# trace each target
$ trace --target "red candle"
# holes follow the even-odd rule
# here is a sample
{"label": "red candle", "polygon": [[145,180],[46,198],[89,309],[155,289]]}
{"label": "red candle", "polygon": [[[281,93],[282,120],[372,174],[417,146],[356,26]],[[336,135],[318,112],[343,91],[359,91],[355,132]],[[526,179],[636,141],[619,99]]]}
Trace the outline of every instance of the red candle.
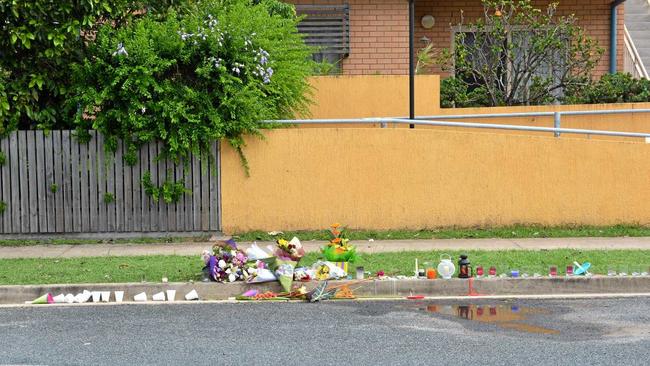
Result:
{"label": "red candle", "polygon": [[557,276],[557,266],[551,266],[549,270],[549,271],[550,276],[554,276],[553,277]]}
{"label": "red candle", "polygon": [[489,269],[489,275],[492,276],[496,276],[497,270],[496,272],[496,267],[492,266]]}
{"label": "red candle", "polygon": [[476,275],[479,276],[483,276],[484,273],[483,268],[482,266],[477,266],[476,269]]}
{"label": "red candle", "polygon": [[566,268],[566,275],[573,275],[573,267],[572,265],[568,265]]}

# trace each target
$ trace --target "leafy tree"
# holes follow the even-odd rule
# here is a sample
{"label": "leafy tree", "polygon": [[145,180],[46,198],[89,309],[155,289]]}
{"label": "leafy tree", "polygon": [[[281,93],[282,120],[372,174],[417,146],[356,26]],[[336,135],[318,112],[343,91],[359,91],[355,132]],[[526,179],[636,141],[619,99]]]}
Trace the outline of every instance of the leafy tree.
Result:
{"label": "leafy tree", "polygon": [[164,142],[166,156],[179,162],[192,154],[206,154],[215,139],[227,139],[241,152],[244,134],[259,134],[260,129],[268,126],[261,121],[291,117],[295,111],[303,111],[308,103],[306,96],[309,88],[306,77],[312,72],[311,49],[305,45],[296,27],[298,19],[293,15],[276,14],[268,7],[269,1],[253,4],[248,0],[204,0],[195,4],[184,12],[171,12],[163,19],[146,16],[116,28],[109,24],[102,26],[88,50],[89,58],[74,66],[74,96],[71,100],[73,106],[79,106],[75,121],[80,136],[89,129],[99,130],[111,146],[120,138],[129,146],[126,162],[134,162],[137,145],[156,140]]}
{"label": "leafy tree", "polygon": [[69,127],[69,110],[62,108],[69,91],[69,64],[83,60],[87,42],[92,39],[95,30],[99,23],[123,24],[130,18],[145,13],[161,13],[177,1],[171,0],[140,1],[134,0],[86,0],[64,1],[40,0],[1,0],[0,5],[0,80],[3,84],[0,88],[0,132],[5,133],[17,128],[62,128]]}
{"label": "leafy tree", "polygon": [[446,50],[439,61],[443,67],[454,71],[456,78],[466,84],[468,91],[472,91],[481,87],[487,96],[488,106],[508,105],[546,104],[561,98],[566,88],[572,88],[588,79],[591,72],[601,57],[603,50],[596,42],[587,36],[577,24],[577,19],[573,16],[556,16],[558,3],[550,3],[544,11],[533,6],[530,0],[482,0],[484,11],[483,17],[473,23],[465,24],[462,18],[454,43],[454,51]]}

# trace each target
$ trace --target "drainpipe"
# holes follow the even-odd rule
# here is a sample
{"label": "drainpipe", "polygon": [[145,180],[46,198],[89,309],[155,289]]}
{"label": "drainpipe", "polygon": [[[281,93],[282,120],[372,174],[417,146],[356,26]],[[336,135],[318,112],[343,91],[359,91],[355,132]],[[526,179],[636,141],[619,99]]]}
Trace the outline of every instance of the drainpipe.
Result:
{"label": "drainpipe", "polygon": [[[409,0],[409,119],[414,120],[415,118],[415,108],[414,104],[415,94],[414,88],[415,66],[414,45],[415,11],[414,0]],[[409,127],[414,129],[415,125],[414,124],[410,124]]]}
{"label": "drainpipe", "polygon": [[618,35],[617,18],[617,10],[618,6],[625,2],[625,0],[616,0],[611,3],[610,30],[610,73],[613,74],[617,72],[617,39]]}

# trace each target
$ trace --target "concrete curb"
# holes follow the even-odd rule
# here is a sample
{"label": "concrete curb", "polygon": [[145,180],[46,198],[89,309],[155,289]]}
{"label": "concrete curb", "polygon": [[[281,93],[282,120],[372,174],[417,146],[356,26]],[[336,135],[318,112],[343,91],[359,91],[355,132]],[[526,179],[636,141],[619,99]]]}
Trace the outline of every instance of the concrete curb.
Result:
{"label": "concrete curb", "polygon": [[[333,284],[349,284],[358,297],[403,297],[411,295],[422,295],[428,297],[489,296],[542,296],[576,294],[643,294],[650,293],[650,276],[640,277],[616,277],[594,276],[589,278],[583,277],[533,278],[523,279],[509,279],[493,278],[466,280],[457,279],[445,280],[376,280],[360,283],[353,281],[332,281]],[[281,286],[276,282],[260,284],[248,284],[240,282],[227,284],[209,283],[144,283],[98,284],[0,286],[0,304],[23,304],[49,292],[55,295],[62,293],[80,294],[83,290],[96,291],[111,291],[111,301],[115,301],[113,291],[124,291],[124,301],[133,301],[133,296],[141,292],[146,292],[150,303],[152,294],[170,289],[176,289],[176,301],[184,301],[184,295],[195,288],[201,300],[226,300],[253,288],[263,291],[281,292]],[[316,285],[315,281],[305,284],[309,289]]]}

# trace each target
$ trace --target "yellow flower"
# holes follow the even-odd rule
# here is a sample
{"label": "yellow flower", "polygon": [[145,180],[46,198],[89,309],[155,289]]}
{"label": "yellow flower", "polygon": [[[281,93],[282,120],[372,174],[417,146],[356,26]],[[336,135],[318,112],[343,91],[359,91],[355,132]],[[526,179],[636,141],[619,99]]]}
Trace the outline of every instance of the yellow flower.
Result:
{"label": "yellow flower", "polygon": [[340,227],[340,223],[335,223],[330,226],[335,229],[339,227]]}

